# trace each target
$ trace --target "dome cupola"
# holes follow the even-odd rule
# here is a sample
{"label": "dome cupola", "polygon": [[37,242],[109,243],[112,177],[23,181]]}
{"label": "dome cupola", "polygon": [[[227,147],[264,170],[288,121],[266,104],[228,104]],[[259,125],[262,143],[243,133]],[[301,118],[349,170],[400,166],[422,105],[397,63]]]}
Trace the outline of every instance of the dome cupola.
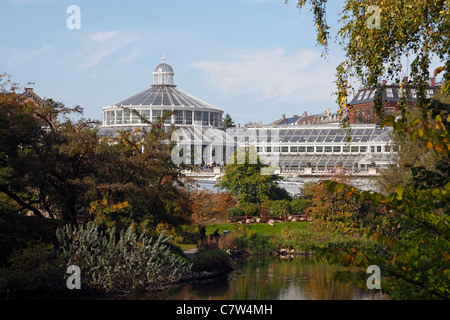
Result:
{"label": "dome cupola", "polygon": [[165,62],[166,59],[164,53],[162,58],[163,62],[161,63],[155,68],[153,73],[154,77],[153,85],[165,85],[174,86],[174,73],[172,67],[166,63]]}

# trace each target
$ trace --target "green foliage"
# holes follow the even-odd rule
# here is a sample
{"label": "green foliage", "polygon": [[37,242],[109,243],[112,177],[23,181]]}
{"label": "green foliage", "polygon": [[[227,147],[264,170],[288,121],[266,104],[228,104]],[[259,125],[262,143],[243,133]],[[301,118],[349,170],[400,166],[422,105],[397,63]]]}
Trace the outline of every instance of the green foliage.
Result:
{"label": "green foliage", "polygon": [[258,214],[258,207],[255,203],[249,202],[240,202],[238,206],[239,206],[239,210],[240,209],[249,217],[257,216]]}
{"label": "green foliage", "polygon": [[37,216],[70,221],[73,225],[77,224],[82,214],[85,218],[89,212],[92,218],[108,226],[114,225],[118,228],[125,228],[133,224],[147,223],[155,228],[161,221],[174,225],[186,222],[190,215],[188,194],[184,192],[180,181],[181,169],[171,161],[171,151],[174,146],[170,141],[171,132],[166,132],[162,125],[163,119],[147,128],[120,132],[117,137],[109,138],[99,135],[98,122],[83,118],[73,121],[70,116],[74,114],[82,115],[81,107],[67,108],[61,103],[48,99],[41,104],[25,103],[21,100],[17,89],[5,75],[0,75],[0,165],[0,209],[8,206],[8,211],[19,212],[31,212]]}
{"label": "green foliage", "polygon": [[235,244],[237,248],[245,249],[246,250],[253,254],[260,255],[270,254],[276,247],[275,243],[270,236],[264,235],[258,234],[260,233],[250,231],[246,231],[238,237],[235,238]]}
{"label": "green foliage", "polygon": [[197,253],[193,261],[192,270],[195,272],[199,272],[203,271],[212,272],[220,274],[228,274],[231,270],[231,263],[229,255],[225,252],[219,249],[210,249]]}
{"label": "green foliage", "polygon": [[290,205],[292,210],[292,214],[296,215],[300,214],[304,214],[306,209],[310,206],[311,206],[311,203],[306,199],[302,197],[303,198],[297,198],[292,200]]}
{"label": "green foliage", "polygon": [[156,239],[149,237],[144,233],[137,233],[131,227],[116,234],[115,228],[108,229],[104,232],[100,231],[95,223],[90,222],[85,226],[73,227],[67,226],[58,230],[57,235],[63,254],[65,266],[76,265],[80,267],[82,274],[82,285],[92,290],[108,292],[127,292],[147,289],[162,284],[176,281],[184,274],[189,272],[191,265],[181,258],[171,253],[167,243],[168,239],[162,234]]}
{"label": "green foliage", "polygon": [[[375,110],[382,118],[381,126],[389,125],[404,139],[411,139],[407,143],[403,142],[405,154],[400,154],[406,159],[417,154],[407,154],[409,142],[419,152],[430,153],[430,157],[399,162],[401,173],[410,168],[410,175],[398,177],[386,182],[390,189],[384,194],[359,191],[347,185],[329,181],[328,190],[338,194],[343,193],[358,204],[369,203],[374,207],[384,209],[383,229],[379,229],[367,219],[363,225],[372,237],[388,248],[381,252],[356,248],[330,247],[320,253],[330,261],[351,265],[366,266],[370,264],[379,265],[382,273],[382,290],[394,299],[450,299],[449,256],[450,243],[449,218],[450,209],[449,205],[450,121],[450,40],[448,32],[450,25],[448,1],[401,1],[393,0],[375,1],[346,0],[341,15],[341,27],[337,34],[348,58],[337,67],[337,101],[340,107],[339,113],[343,116],[348,110],[349,84],[354,77],[365,86],[379,89],[375,97]],[[408,86],[416,90],[417,102],[410,108],[405,94],[397,105],[400,117],[384,116],[382,112],[381,79],[393,80],[399,83],[406,69],[410,72]],[[318,43],[327,49],[329,34],[326,19],[325,0],[298,0],[298,7],[303,8],[307,2],[311,4],[317,28]],[[430,64],[434,57],[442,64],[434,70],[434,77],[443,72],[441,93],[430,99],[425,95],[429,86]],[[377,28],[368,28],[368,5],[378,5],[381,22]],[[405,69],[403,62],[407,56],[409,61]],[[407,85],[401,84],[403,90]]]}
{"label": "green foliage", "polygon": [[226,130],[228,128],[232,128],[236,127],[236,126],[230,115],[230,114],[227,113],[224,118],[223,121],[223,126]]}
{"label": "green foliage", "polygon": [[245,214],[244,210],[243,210],[239,207],[232,207],[228,209],[228,211],[229,217],[236,218],[243,217]]}
{"label": "green foliage", "polygon": [[286,216],[291,214],[292,213],[292,209],[291,202],[287,200],[277,200],[273,202],[271,206],[271,216],[274,217]]}
{"label": "green foliage", "polygon": [[283,177],[273,174],[268,174],[267,170],[271,168],[267,165],[262,164],[254,148],[247,150],[241,148],[235,152],[232,159],[229,159],[229,163],[224,169],[224,174],[218,180],[217,186],[227,190],[241,202],[245,202],[260,203],[268,200],[291,199],[286,190],[278,186],[278,182]]}
{"label": "green foliage", "polygon": [[38,241],[29,241],[24,248],[15,250],[8,259],[7,265],[0,270],[0,291],[10,290],[11,292],[18,291],[49,290],[56,290],[61,289],[65,286],[65,282],[63,278],[65,271],[61,266],[61,259],[53,245]]}
{"label": "green foliage", "polygon": [[[55,232],[58,225],[54,223],[54,221],[33,216],[28,216],[15,213],[17,214],[0,214],[0,266],[6,263],[8,257],[15,251],[26,248],[29,243],[41,242],[51,245],[56,245],[57,241],[55,236]],[[59,225],[63,225],[62,221]]]}

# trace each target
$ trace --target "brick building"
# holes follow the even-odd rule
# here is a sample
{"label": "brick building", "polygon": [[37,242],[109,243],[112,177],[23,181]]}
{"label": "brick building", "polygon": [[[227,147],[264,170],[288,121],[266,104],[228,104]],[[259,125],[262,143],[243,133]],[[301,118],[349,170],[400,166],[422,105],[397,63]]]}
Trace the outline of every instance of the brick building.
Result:
{"label": "brick building", "polygon": [[[349,120],[350,124],[365,123],[378,123],[378,118],[374,109],[374,102],[376,91],[378,89],[370,88],[361,88],[349,104]],[[382,111],[385,114],[394,114],[397,110],[397,104],[402,97],[402,94],[406,94],[406,102],[413,104],[417,102],[416,90],[410,86],[406,86],[406,91],[402,90],[401,85],[397,83],[388,85],[386,81],[383,81],[381,88],[382,98],[383,102],[382,107]],[[426,93],[427,98],[431,98],[441,86],[435,82],[435,78],[431,78],[429,87]],[[403,82],[408,83],[408,78],[405,77]]]}

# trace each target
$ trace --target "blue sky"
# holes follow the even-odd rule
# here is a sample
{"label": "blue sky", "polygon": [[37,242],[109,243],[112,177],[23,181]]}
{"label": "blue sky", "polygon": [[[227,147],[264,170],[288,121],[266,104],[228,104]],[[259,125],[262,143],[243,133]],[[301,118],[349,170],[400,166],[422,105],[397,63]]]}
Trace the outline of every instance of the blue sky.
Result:
{"label": "blue sky", "polygon": [[[152,82],[152,73],[164,53],[175,74],[175,83],[178,88],[230,113],[236,123],[261,121],[266,124],[280,118],[282,114],[320,113],[328,108],[336,112],[334,79],[335,69],[344,56],[339,46],[333,43],[327,59],[321,58],[322,48],[316,47],[314,26],[309,8],[300,14],[294,0],[285,5],[284,0],[127,0],[2,0],[0,6],[1,17],[0,24],[0,73],[6,72],[17,82],[24,85],[30,80],[38,95],[62,102],[68,106],[79,105],[83,107],[85,117],[102,120],[102,107],[116,103],[148,88]],[[69,5],[78,5],[81,11],[81,30],[67,29],[66,22],[70,15],[66,12]],[[333,0],[329,5],[328,21],[335,27],[343,1]]]}

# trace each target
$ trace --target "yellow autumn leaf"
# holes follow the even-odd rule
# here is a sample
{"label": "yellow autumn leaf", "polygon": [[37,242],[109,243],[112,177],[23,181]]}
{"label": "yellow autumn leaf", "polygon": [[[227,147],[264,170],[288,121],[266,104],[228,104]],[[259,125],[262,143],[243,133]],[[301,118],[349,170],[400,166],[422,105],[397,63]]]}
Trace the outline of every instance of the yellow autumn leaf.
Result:
{"label": "yellow autumn leaf", "polygon": [[435,147],[435,150],[438,152],[442,152],[444,148],[443,144],[439,143],[441,144],[437,144]]}
{"label": "yellow autumn leaf", "polygon": [[431,141],[428,141],[425,146],[426,146],[426,148],[431,150],[432,148],[433,150],[433,145]]}

